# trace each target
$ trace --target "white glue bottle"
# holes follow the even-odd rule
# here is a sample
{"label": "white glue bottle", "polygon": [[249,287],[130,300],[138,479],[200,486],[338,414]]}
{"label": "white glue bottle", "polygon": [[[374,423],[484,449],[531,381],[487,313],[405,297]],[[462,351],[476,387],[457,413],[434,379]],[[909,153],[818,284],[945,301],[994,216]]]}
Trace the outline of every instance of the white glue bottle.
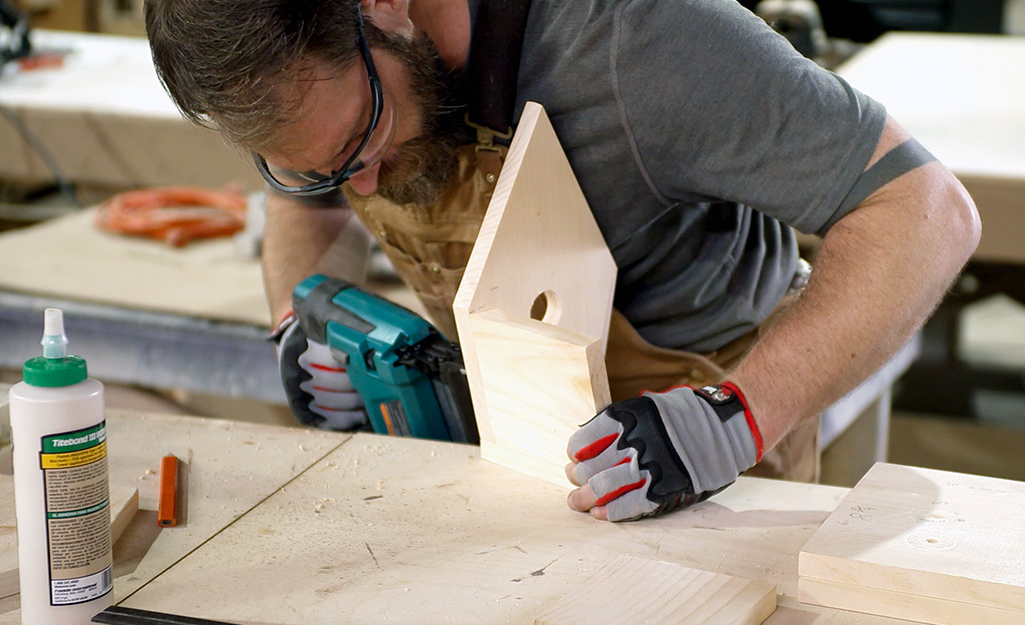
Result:
{"label": "white glue bottle", "polygon": [[44,315],[43,357],[29,360],[23,366],[23,381],[13,386],[9,393],[12,436],[19,565],[21,616],[23,625],[89,625],[93,616],[112,604],[112,549],[110,528],[109,491],[103,385],[88,377],[85,359],[67,354],[61,309],[47,308]]}

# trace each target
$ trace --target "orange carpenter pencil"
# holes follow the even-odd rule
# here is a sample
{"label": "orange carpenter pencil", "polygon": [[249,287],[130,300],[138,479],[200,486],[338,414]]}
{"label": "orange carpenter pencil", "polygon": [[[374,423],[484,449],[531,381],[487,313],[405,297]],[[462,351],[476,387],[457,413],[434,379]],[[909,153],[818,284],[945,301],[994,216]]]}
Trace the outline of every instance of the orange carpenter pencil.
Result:
{"label": "orange carpenter pencil", "polygon": [[158,524],[162,527],[172,527],[177,525],[178,505],[177,489],[178,481],[178,460],[174,455],[162,457],[160,472],[158,515]]}

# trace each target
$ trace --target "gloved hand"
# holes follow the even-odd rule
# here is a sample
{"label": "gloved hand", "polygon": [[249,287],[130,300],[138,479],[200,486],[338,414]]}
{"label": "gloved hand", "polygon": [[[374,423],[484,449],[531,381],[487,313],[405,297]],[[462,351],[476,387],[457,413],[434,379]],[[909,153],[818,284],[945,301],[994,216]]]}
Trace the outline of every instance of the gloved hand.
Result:
{"label": "gloved hand", "polygon": [[349,430],[365,428],[368,421],[364,403],[354,389],[344,366],[335,359],[327,346],[309,339],[293,314],[289,314],[270,337],[277,342],[277,351],[280,374],[291,411],[300,423],[330,430]]}
{"label": "gloved hand", "polygon": [[576,511],[590,511],[592,516],[613,521],[633,520],[664,513],[703,501],[734,482],[737,477],[760,460],[763,452],[762,439],[743,394],[734,384],[700,388],[678,387],[664,393],[643,393],[640,397],[612,404],[584,425],[570,438],[568,452],[572,461],[567,467],[567,475],[574,484],[583,486],[570,493],[568,505]]}

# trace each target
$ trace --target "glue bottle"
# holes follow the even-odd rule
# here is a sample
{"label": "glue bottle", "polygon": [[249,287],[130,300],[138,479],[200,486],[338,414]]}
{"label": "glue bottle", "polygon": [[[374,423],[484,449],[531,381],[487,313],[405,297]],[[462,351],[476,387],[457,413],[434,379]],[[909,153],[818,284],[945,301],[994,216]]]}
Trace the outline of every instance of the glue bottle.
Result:
{"label": "glue bottle", "polygon": [[23,625],[89,625],[93,616],[112,604],[112,548],[103,385],[88,376],[85,359],[67,355],[62,310],[50,307],[44,312],[43,356],[26,361],[23,368],[23,381],[13,386],[9,393],[12,436],[19,565],[21,616]]}

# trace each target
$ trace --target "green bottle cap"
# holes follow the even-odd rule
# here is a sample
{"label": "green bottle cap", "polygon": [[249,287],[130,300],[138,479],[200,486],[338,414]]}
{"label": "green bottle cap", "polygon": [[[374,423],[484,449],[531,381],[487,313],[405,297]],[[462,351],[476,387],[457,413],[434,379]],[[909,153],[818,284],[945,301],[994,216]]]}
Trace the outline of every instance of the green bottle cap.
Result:
{"label": "green bottle cap", "polygon": [[23,379],[29,385],[39,387],[61,387],[73,385],[86,380],[88,376],[86,362],[83,358],[76,356],[66,356],[62,358],[54,358],[36,357],[25,362],[23,368]]}

